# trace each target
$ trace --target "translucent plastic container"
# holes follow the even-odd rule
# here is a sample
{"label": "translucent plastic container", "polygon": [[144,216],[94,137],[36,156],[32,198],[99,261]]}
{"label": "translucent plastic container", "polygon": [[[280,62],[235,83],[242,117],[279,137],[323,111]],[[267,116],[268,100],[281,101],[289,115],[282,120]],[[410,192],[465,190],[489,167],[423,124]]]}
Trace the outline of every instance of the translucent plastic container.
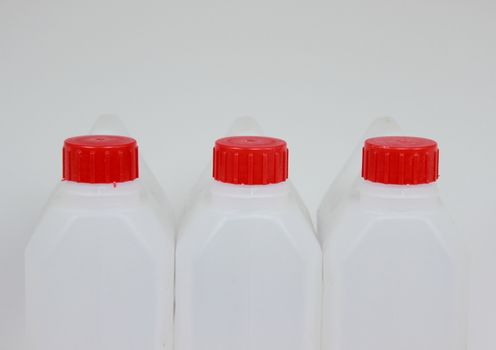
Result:
{"label": "translucent plastic container", "polygon": [[199,196],[182,223],[178,236],[176,255],[176,299],[175,332],[176,350],[276,350],[316,350],[320,348],[321,283],[322,276],[321,251],[311,224],[303,212],[291,186],[285,181],[287,177],[287,149],[284,141],[272,137],[227,137],[217,141],[214,151],[214,178]]}
{"label": "translucent plastic container", "polygon": [[380,137],[366,140],[363,153],[362,181],[348,201],[343,202],[337,216],[327,217],[325,211],[319,211],[320,233],[323,245],[324,265],[323,350],[362,350],[366,349],[389,350],[466,350],[466,263],[464,239],[452,224],[441,203],[436,183],[438,176],[438,148],[435,142],[427,139],[406,137]]}
{"label": "translucent plastic container", "polygon": [[136,142],[128,137],[94,135],[67,139],[64,145],[64,178],[51,198],[25,252],[26,274],[26,312],[28,345],[30,350],[66,350],[70,349],[101,350],[171,350],[173,343],[173,323],[174,239],[172,224],[163,221],[152,198],[138,177],[138,159]]}

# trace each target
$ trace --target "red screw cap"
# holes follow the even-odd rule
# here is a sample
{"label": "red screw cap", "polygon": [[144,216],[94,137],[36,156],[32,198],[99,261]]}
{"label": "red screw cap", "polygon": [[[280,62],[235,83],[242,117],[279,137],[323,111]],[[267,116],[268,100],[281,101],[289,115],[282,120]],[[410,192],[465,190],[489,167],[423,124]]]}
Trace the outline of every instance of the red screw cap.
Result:
{"label": "red screw cap", "polygon": [[278,183],[285,181],[288,176],[288,151],[286,141],[276,138],[253,136],[236,136],[223,138],[216,141],[213,154],[213,177],[218,181],[234,184],[257,185],[262,185]]}
{"label": "red screw cap", "polygon": [[85,183],[112,183],[130,181],[138,178],[138,147],[136,141],[132,138],[122,136],[104,135],[90,135],[69,138],[65,140],[63,150],[63,180]]}
{"label": "red screw cap", "polygon": [[366,140],[363,148],[362,167],[362,177],[367,180],[378,183],[402,185],[408,185],[425,184],[433,182],[438,179],[438,172],[439,152],[437,143],[430,139],[415,137],[408,137],[391,136],[371,138]]}

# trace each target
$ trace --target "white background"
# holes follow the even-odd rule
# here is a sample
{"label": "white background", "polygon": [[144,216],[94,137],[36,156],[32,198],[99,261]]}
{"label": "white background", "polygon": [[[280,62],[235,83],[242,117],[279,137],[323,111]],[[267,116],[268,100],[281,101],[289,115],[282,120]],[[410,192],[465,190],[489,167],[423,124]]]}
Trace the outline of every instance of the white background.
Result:
{"label": "white background", "polygon": [[496,129],[496,4],[495,0],[335,1],[252,0],[248,1],[128,1],[122,0],[50,1],[0,0],[0,350],[17,350],[22,346],[23,248],[48,195],[61,176],[61,146],[65,137],[87,132],[99,113],[118,113],[140,144],[140,150],[178,211],[185,196],[209,160],[214,139],[221,136],[234,118],[245,115],[255,116],[268,134],[287,139],[291,150],[290,175],[312,213],[370,121],[379,116],[394,116],[407,133],[435,138],[441,146],[441,187],[446,203],[470,241],[472,256],[472,284],[470,338],[472,350],[496,350],[496,158],[494,149]]}

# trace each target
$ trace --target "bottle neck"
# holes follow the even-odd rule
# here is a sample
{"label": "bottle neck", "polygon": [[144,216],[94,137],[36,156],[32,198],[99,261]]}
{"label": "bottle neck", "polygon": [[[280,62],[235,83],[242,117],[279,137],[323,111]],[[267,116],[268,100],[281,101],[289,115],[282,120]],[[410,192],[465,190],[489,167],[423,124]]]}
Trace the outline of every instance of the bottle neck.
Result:
{"label": "bottle neck", "polygon": [[436,183],[413,185],[393,185],[370,182],[371,181],[362,181],[359,188],[360,198],[360,202],[366,207],[371,209],[397,211],[421,210],[432,210],[440,205],[439,191]]}

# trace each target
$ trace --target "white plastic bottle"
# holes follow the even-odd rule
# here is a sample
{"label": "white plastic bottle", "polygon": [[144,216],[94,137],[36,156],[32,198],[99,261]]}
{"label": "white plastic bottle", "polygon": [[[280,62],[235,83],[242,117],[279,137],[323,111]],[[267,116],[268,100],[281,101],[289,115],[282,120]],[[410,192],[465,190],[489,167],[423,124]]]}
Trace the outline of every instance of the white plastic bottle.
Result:
{"label": "white plastic bottle", "polygon": [[466,269],[464,242],[461,235],[452,225],[441,204],[436,183],[438,176],[438,148],[436,142],[424,138],[390,136],[367,139],[363,149],[362,175],[363,179],[357,190],[341,207],[339,217],[327,217],[325,211],[321,211],[319,218],[324,258],[324,283],[323,350],[466,350],[466,313],[465,309]]}
{"label": "white plastic bottle", "polygon": [[63,179],[50,200],[25,252],[26,276],[26,313],[29,350],[67,350],[71,349],[92,350],[172,350],[173,326],[174,238],[172,224],[164,222],[138,176],[138,151],[135,139],[119,136],[92,135],[70,138],[65,141],[63,153]]}
{"label": "white plastic bottle", "polygon": [[215,180],[203,191],[181,225],[178,235],[176,253],[176,299],[175,332],[176,350],[316,350],[320,348],[321,285],[321,251],[311,225],[286,181],[288,156],[286,144],[283,140],[265,137],[238,136],[224,138],[217,141],[214,148],[213,173]]}

